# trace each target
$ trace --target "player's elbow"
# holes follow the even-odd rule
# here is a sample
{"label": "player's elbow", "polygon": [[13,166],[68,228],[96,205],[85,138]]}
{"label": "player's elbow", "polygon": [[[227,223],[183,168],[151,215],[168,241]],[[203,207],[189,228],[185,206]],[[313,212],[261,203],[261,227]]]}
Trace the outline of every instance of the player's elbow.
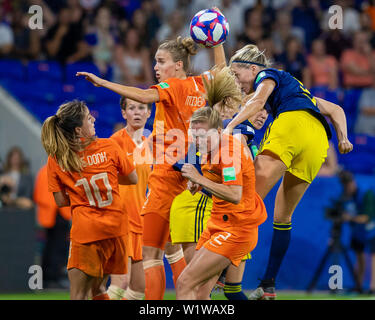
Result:
{"label": "player's elbow", "polygon": [[62,192],[56,192],[52,195],[54,195],[55,202],[56,204],[59,208],[64,207],[69,207],[70,205],[70,199],[67,195]]}
{"label": "player's elbow", "polygon": [[257,112],[258,112],[263,109],[267,101],[268,100],[263,97],[255,97],[257,98],[253,98],[251,102],[251,106],[249,106],[252,110],[256,110],[255,114]]}
{"label": "player's elbow", "polygon": [[234,197],[234,199],[233,197],[231,202],[236,205],[238,205],[241,201],[241,197],[237,196]]}
{"label": "player's elbow", "polygon": [[118,183],[121,185],[133,185],[138,183],[138,177],[136,172],[135,170],[128,175],[129,176],[125,176],[119,175],[118,178]]}
{"label": "player's elbow", "polygon": [[236,205],[237,205],[241,202],[242,196],[242,187],[238,187],[233,190],[232,191],[230,196],[228,200],[230,202]]}
{"label": "player's elbow", "polygon": [[150,104],[156,101],[157,101],[157,97],[155,95],[155,90],[157,94],[157,91],[154,89],[145,89],[147,90],[142,90],[142,92],[140,92],[138,99],[139,102],[143,104]]}
{"label": "player's elbow", "polygon": [[129,176],[130,185],[131,184],[137,184],[138,182],[138,177],[136,171],[134,170]]}

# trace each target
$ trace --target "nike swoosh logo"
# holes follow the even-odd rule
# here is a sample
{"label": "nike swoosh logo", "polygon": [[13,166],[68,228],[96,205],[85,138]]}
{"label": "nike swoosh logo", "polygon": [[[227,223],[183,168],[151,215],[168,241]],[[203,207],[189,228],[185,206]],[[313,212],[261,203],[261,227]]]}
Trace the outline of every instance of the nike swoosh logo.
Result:
{"label": "nike swoosh logo", "polygon": [[134,153],[128,153],[127,151],[127,156],[129,156],[133,154]]}

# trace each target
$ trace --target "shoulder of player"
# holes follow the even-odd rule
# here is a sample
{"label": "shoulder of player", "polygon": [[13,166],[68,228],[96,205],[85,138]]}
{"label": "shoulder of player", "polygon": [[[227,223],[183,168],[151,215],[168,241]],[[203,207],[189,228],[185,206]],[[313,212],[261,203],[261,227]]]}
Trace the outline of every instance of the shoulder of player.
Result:
{"label": "shoulder of player", "polygon": [[97,150],[95,151],[112,151],[120,149],[119,143],[113,138],[97,138],[95,142],[95,145],[93,145],[93,148]]}
{"label": "shoulder of player", "polygon": [[113,134],[111,134],[113,135],[109,138],[114,140],[118,143],[120,143],[129,139],[131,139],[128,133],[124,127]]}
{"label": "shoulder of player", "polygon": [[56,159],[50,155],[49,155],[47,159],[47,167],[51,168],[52,167],[58,167],[58,163]]}

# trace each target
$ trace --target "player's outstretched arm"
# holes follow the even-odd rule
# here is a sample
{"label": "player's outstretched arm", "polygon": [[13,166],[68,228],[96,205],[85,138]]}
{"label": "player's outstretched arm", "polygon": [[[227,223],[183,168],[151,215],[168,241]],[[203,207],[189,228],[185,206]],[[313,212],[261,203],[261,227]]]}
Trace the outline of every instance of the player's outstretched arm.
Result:
{"label": "player's outstretched arm", "polygon": [[146,104],[156,102],[158,102],[160,98],[157,89],[142,89],[134,87],[126,86],[114,83],[101,78],[91,73],[85,72],[77,72],[75,76],[84,76],[86,80],[91,82],[94,86],[99,87],[103,87],[115,92],[120,95],[135,101]]}
{"label": "player's outstretched arm", "polygon": [[222,44],[218,45],[219,46],[214,47],[214,61],[215,65],[219,70],[223,68],[228,65],[227,64],[224,49]]}
{"label": "player's outstretched arm", "polygon": [[275,87],[275,82],[270,79],[266,79],[258,86],[254,94],[247,102],[237,115],[228,125],[224,131],[224,133],[231,134],[234,128],[241,123],[246,120],[253,116],[258,112],[263,109],[266,103],[268,98],[271,94]]}
{"label": "player's outstretched arm", "polygon": [[[220,69],[226,66],[228,66],[227,65],[224,48],[223,49],[223,44],[221,44],[215,47],[214,48],[214,62],[216,66]],[[218,7],[215,6],[211,8],[221,13],[222,15],[222,13]]]}
{"label": "player's outstretched arm", "polygon": [[323,99],[315,97],[318,103],[318,107],[323,115],[328,116],[333,124],[337,135],[339,152],[343,154],[347,153],[353,150],[353,146],[347,136],[347,125],[345,113],[343,109],[338,105]]}

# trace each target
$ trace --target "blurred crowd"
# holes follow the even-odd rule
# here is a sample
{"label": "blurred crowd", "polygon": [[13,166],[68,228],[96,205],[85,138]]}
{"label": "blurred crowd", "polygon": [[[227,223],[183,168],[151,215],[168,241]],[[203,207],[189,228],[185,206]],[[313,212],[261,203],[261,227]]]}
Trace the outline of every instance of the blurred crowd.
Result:
{"label": "blurred crowd", "polygon": [[[192,17],[201,9],[217,5],[227,18],[230,25],[230,36],[224,46],[228,57],[245,44],[254,43],[264,50],[274,67],[284,69],[300,80],[316,95],[340,102],[343,98],[342,89],[364,89],[358,104],[358,115],[354,132],[375,136],[375,83],[374,79],[375,63],[374,47],[375,43],[375,1],[363,0],[337,0],[333,1],[305,0],[159,0],[1,0],[0,5],[0,58],[16,58],[24,61],[35,60],[57,60],[64,64],[80,61],[93,61],[102,74],[113,81],[135,86],[146,87],[156,82],[153,73],[153,58],[158,45],[162,40],[189,35],[189,24]],[[212,67],[212,50],[201,49],[192,59],[192,73],[199,73]],[[28,13],[29,6],[37,4],[43,9],[43,29],[29,29],[29,21],[32,14]],[[331,5],[340,5],[343,13],[343,29],[329,29],[329,21],[333,16],[328,10]]]}

